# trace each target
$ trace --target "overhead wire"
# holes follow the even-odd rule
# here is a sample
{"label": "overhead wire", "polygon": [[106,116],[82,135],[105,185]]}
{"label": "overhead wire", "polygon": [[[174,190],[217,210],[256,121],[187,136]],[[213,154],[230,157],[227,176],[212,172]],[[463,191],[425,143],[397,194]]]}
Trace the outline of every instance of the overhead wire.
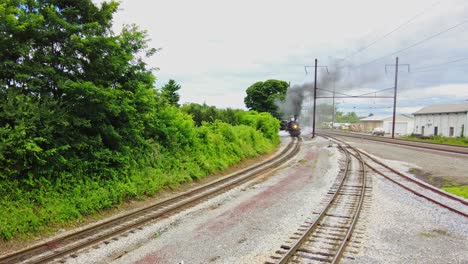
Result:
{"label": "overhead wire", "polygon": [[368,45],[367,46],[344,58],[346,60],[348,60],[348,58],[352,57],[364,51],[378,42],[386,38],[395,32],[399,30],[405,26],[409,24],[425,13],[432,8],[437,5],[442,1],[436,1],[431,5],[427,8],[417,14],[402,24],[398,26],[394,29],[372,42]]}
{"label": "overhead wire", "polygon": [[[441,68],[443,69],[437,68],[439,69],[433,69],[423,70],[410,72],[414,74],[415,73],[423,73],[430,72],[439,71],[452,69],[454,68]],[[453,67],[467,67],[468,65],[466,64],[462,64],[464,65],[457,65]]]}
{"label": "overhead wire", "polygon": [[396,51],[377,58],[370,61],[366,63],[358,65],[358,66],[355,67],[361,67],[367,65],[384,58],[390,56],[397,54],[401,52],[412,48],[419,45],[436,37],[440,35],[456,28],[464,24],[468,23],[468,20],[465,20],[455,25],[445,29],[424,39],[413,44],[407,47],[400,49]]}
{"label": "overhead wire", "polygon": [[388,90],[392,90],[395,88],[393,87],[389,88],[387,88],[376,91],[363,94],[358,95],[358,97],[360,96],[364,96],[377,93],[380,92],[382,92]]}
{"label": "overhead wire", "polygon": [[362,96],[366,96],[370,94],[375,94],[379,92],[382,92],[388,90],[392,90],[395,88],[393,87],[389,88],[387,88],[375,91],[362,94],[358,95],[352,95],[338,92],[334,91],[332,91],[320,88],[317,88],[317,90],[319,90],[327,92],[344,96],[352,98],[358,98]]}
{"label": "overhead wire", "polygon": [[453,63],[459,62],[461,61],[468,60],[468,58],[460,58],[462,59],[453,60],[438,64],[426,66],[413,68],[413,70],[419,71],[418,70],[430,68],[443,66],[446,65]]}
{"label": "overhead wire", "polygon": [[328,92],[340,95],[352,97],[352,95],[347,94],[338,92],[334,91],[336,92],[330,91],[325,89],[317,88],[317,90],[325,91]]}
{"label": "overhead wire", "polygon": [[[465,20],[450,27],[444,29],[423,39],[412,44],[408,46],[397,50],[390,53],[367,62],[355,67],[361,67],[367,65],[384,58],[390,56],[400,53],[415,47],[433,39],[445,33],[461,26],[468,23],[468,20]],[[363,52],[377,43],[382,40],[406,26],[421,16],[429,10],[443,1],[436,1],[430,6],[417,14],[394,29],[382,36],[372,42],[363,48],[344,58],[343,60],[347,60],[352,57],[358,54]],[[413,69],[417,72],[426,72],[424,71],[418,71],[424,69],[429,69],[434,67],[438,67],[457,62],[461,61],[468,60],[468,58],[462,58],[434,65],[425,66]],[[360,95],[358,96],[363,96],[376,93],[377,92],[373,92]],[[379,92],[387,90],[395,88],[388,88],[382,90],[376,91]],[[337,68],[339,69],[347,67],[346,66],[342,67]],[[330,90],[326,92],[331,92]],[[345,93],[341,95],[346,95]]]}

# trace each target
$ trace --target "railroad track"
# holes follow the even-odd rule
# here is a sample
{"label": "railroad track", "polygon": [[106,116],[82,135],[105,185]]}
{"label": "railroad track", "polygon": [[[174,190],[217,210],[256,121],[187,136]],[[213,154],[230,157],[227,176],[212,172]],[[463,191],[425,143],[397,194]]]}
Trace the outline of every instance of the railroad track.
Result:
{"label": "railroad track", "polygon": [[428,142],[422,142],[400,139],[394,139],[383,137],[373,136],[361,134],[346,132],[341,132],[329,130],[320,130],[317,134],[333,136],[341,136],[346,137],[355,138],[378,142],[398,145],[407,147],[427,149],[430,150],[443,152],[453,154],[457,154],[468,155],[468,147],[443,144],[432,143]]}
{"label": "railroad track", "polygon": [[76,252],[88,247],[100,245],[100,243],[107,244],[114,240],[118,240],[122,237],[126,237],[136,229],[150,222],[164,217],[204,201],[208,198],[226,191],[233,188],[275,168],[277,168],[295,155],[300,149],[300,143],[301,139],[292,138],[290,143],[278,154],[274,156],[262,163],[247,168],[235,173],[226,176],[218,180],[188,191],[183,193],[138,210],[100,223],[83,229],[73,233],[43,243],[37,244],[28,248],[4,256],[0,256],[0,263],[47,263],[52,261],[61,259],[62,263],[68,257],[76,257]]}
{"label": "railroad track", "polygon": [[466,199],[453,195],[433,186],[414,178],[408,176],[392,168],[383,162],[372,156],[353,147],[347,143],[328,134],[319,134],[320,136],[331,139],[342,144],[347,148],[353,151],[353,155],[359,155],[370,169],[394,183],[418,196],[423,198],[446,209],[465,217],[468,217],[468,202]]}
{"label": "railroad track", "polygon": [[275,255],[271,256],[272,261],[266,263],[312,263],[317,262],[338,263],[343,255],[352,235],[361,211],[366,195],[370,190],[367,183],[369,179],[366,174],[366,166],[358,155],[352,156],[346,148],[340,146],[340,148],[345,154],[346,160],[333,185],[322,203],[322,209],[318,212],[314,212],[315,218],[306,220],[305,222],[290,239],[287,243],[282,245],[280,250],[276,251]]}

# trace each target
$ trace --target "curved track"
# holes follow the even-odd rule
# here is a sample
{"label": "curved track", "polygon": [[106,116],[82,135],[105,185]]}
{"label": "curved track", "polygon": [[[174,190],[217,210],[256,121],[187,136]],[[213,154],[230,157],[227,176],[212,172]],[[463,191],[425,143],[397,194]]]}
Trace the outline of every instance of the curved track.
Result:
{"label": "curved track", "polygon": [[401,187],[431,202],[458,214],[465,217],[468,217],[468,202],[466,199],[453,195],[426,183],[410,177],[394,169],[380,161],[378,159],[351,146],[347,143],[328,134],[319,134],[320,136],[331,139],[342,144],[345,144],[347,148],[351,149],[354,153],[354,155],[358,155],[362,157],[368,167],[380,175]]}
{"label": "curved track", "polygon": [[319,135],[340,136],[354,138],[379,142],[397,145],[408,147],[426,149],[445,153],[456,154],[468,155],[468,147],[451,145],[426,142],[413,141],[409,140],[399,139],[394,139],[383,137],[361,134],[349,132],[341,132],[330,130],[321,130],[316,134]]}
{"label": "curved track", "polygon": [[367,180],[365,166],[359,156],[353,158],[347,149],[340,146],[341,150],[345,153],[346,157],[345,165],[339,174],[334,184],[323,202],[323,207],[321,211],[316,213],[317,217],[313,220],[306,221],[290,239],[293,241],[281,246],[281,249],[277,251],[275,256],[271,256],[275,263],[308,263],[319,262],[338,263],[340,260],[350,239],[359,217],[366,193],[367,189]]}
{"label": "curved track", "polygon": [[65,258],[82,249],[101,243],[108,244],[111,239],[118,240],[118,236],[126,237],[136,229],[147,223],[187,208],[217,194],[226,191],[258,176],[277,168],[295,155],[300,149],[300,143],[301,139],[293,138],[286,148],[276,155],[266,161],[226,176],[218,180],[199,187],[176,196],[127,214],[111,219],[45,243],[41,243],[20,251],[0,257],[0,263],[16,263],[20,262],[29,263],[46,263],[59,258]]}

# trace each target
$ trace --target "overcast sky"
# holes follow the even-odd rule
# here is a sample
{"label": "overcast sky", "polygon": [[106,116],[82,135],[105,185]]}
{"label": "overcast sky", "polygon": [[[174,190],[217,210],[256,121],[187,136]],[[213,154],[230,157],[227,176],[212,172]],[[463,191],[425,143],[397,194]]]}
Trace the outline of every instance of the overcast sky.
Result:
{"label": "overcast sky", "polygon": [[[313,80],[312,68],[307,76],[303,65],[313,65],[315,57],[319,60],[319,65],[328,66],[328,74],[325,68],[320,68],[318,74],[321,81],[325,74],[335,77],[335,89],[343,94],[356,95],[373,92],[394,86],[394,68],[389,66],[385,72],[385,64],[394,64],[397,55],[401,64],[410,64],[411,71],[404,65],[400,66],[399,77],[398,112],[411,113],[425,106],[438,103],[459,102],[468,100],[468,0],[355,0],[351,1],[325,0],[276,1],[272,0],[239,0],[233,1],[211,0],[184,1],[142,0],[123,0],[114,19],[114,31],[119,32],[122,25],[135,23],[142,29],[147,30],[151,39],[150,46],[162,50],[147,61],[149,65],[161,69],[156,72],[158,89],[171,78],[182,85],[180,103],[190,102],[203,103],[219,107],[244,108],[245,90],[253,83],[270,79],[285,80],[296,86]],[[337,99],[340,111],[355,111],[362,115],[391,113],[392,99]],[[323,82],[318,85],[324,89],[332,89],[332,84]],[[392,90],[387,90],[376,95],[392,95]]]}

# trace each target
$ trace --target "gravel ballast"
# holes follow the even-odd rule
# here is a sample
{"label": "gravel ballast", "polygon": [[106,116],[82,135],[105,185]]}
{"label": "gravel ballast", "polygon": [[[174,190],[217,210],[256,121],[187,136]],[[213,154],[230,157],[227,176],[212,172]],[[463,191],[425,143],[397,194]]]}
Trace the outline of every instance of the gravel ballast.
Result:
{"label": "gravel ballast", "polygon": [[468,184],[468,155],[452,154],[436,151],[409,147],[397,145],[379,143],[371,141],[360,139],[345,137],[340,137],[344,140],[361,149],[378,157],[390,160],[401,161],[399,162],[407,163],[410,168],[419,168],[424,172],[429,174],[434,180],[437,178],[452,178],[461,184]]}
{"label": "gravel ballast", "polygon": [[373,182],[373,201],[370,209],[365,215],[359,226],[364,230],[363,239],[356,239],[362,246],[357,254],[350,254],[355,260],[344,259],[344,263],[468,263],[468,223],[467,219],[431,203],[402,189],[381,177],[374,177]]}
{"label": "gravel ballast", "polygon": [[[346,254],[356,259],[344,259],[343,263],[468,263],[468,222],[467,218],[447,210],[407,191],[392,183],[379,175],[373,174],[372,204],[360,221],[359,226],[363,233],[356,239],[359,249],[356,254]],[[408,175],[409,168],[419,167],[434,175],[439,175],[444,172],[457,177],[462,181],[466,181],[468,166],[467,158],[459,155],[444,155],[439,152],[423,151],[384,144],[380,144],[362,140],[352,140],[348,138],[343,138],[354,146],[384,160],[387,164]]]}
{"label": "gravel ballast", "polygon": [[[297,229],[319,205],[339,173],[338,160],[344,156],[334,147],[328,147],[329,142],[319,137],[313,140],[304,140],[301,151],[292,161],[269,176],[245,184],[187,210],[145,227],[106,245],[100,244],[99,248],[81,252],[74,258],[68,258],[66,263],[265,263]],[[376,174],[370,173],[372,188],[366,198],[365,206],[342,263],[468,263],[468,222],[466,218],[445,209],[407,191]],[[380,159],[410,177],[409,168],[418,168],[436,177],[444,177],[443,173],[460,181],[468,181],[468,157],[440,153],[346,138],[353,145]]]}
{"label": "gravel ballast", "polygon": [[328,148],[328,141],[317,139],[304,141],[300,153],[289,163],[267,178],[250,182],[218,196],[183,212],[151,225],[147,226],[131,235],[95,249],[80,253],[74,258],[67,259],[67,263],[260,263],[268,260],[281,245],[312,213],[326,194],[338,173],[338,159],[341,154],[334,148]]}

